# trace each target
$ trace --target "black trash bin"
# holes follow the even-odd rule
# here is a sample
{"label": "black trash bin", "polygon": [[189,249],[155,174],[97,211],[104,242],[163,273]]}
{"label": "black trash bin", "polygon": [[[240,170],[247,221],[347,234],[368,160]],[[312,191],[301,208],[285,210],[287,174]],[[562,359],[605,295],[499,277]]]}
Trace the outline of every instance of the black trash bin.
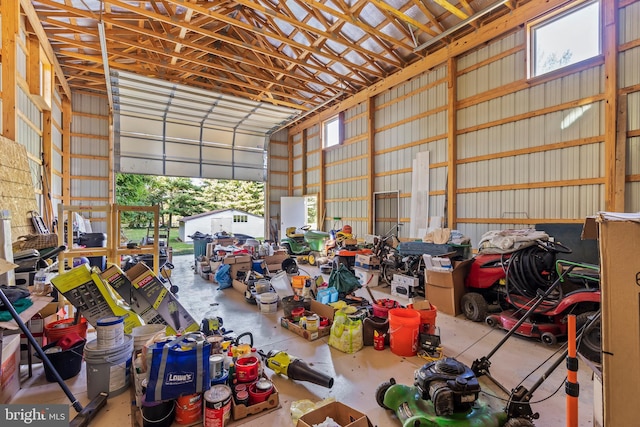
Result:
{"label": "black trash bin", "polygon": [[[81,233],[78,238],[78,243],[80,246],[84,246],[88,248],[95,248],[106,247],[107,237],[105,233]],[[106,268],[106,256],[98,256],[96,257],[88,257],[89,262],[90,266],[94,266],[99,268],[103,272]]]}

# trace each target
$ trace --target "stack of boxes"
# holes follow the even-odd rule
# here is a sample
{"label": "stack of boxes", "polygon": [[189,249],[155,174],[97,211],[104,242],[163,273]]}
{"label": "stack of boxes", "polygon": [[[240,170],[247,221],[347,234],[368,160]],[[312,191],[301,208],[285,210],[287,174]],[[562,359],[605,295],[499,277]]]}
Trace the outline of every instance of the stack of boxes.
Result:
{"label": "stack of boxes", "polygon": [[377,256],[370,254],[366,255],[358,254],[355,258],[354,273],[359,280],[362,286],[375,287],[379,284],[380,265],[380,261]]}
{"label": "stack of boxes", "polygon": [[411,298],[416,295],[416,289],[419,285],[419,278],[400,274],[394,274],[393,279],[391,283],[391,295],[396,296]]}

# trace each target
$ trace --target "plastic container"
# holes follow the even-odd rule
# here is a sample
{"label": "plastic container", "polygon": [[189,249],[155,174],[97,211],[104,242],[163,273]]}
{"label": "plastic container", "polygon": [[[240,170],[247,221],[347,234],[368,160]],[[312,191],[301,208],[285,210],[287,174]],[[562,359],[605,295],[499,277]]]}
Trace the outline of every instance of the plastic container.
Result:
{"label": "plastic container", "polygon": [[270,280],[263,279],[259,279],[254,283],[255,291],[257,294],[261,294],[267,292],[269,292],[271,285],[269,281]]}
{"label": "plastic container", "polygon": [[380,299],[375,302],[372,307],[373,315],[374,316],[382,318],[387,318],[389,310],[401,307],[400,303],[394,300],[390,299]]}
{"label": "plastic container", "polygon": [[[95,248],[106,247],[107,241],[107,235],[104,233],[81,233],[78,238],[78,245],[83,246],[89,248]],[[98,267],[102,271],[106,269],[106,256],[95,256],[93,257],[88,257],[89,263],[91,267]]]}
{"label": "plastic container", "polygon": [[436,327],[437,307],[431,303],[431,309],[418,309],[421,319],[420,332],[433,335],[436,333]]}
{"label": "plastic container", "polygon": [[284,312],[284,317],[288,318],[292,317],[292,310],[299,307],[304,307],[305,303],[303,298],[297,296],[291,295],[293,296],[287,296],[281,299]]}
{"label": "plastic container", "polygon": [[98,319],[96,325],[96,339],[98,348],[105,349],[114,348],[120,346],[124,343],[124,317],[115,316],[113,317],[109,317]]}
{"label": "plastic container", "polygon": [[373,316],[364,319],[363,324],[363,344],[366,346],[371,346],[375,344],[374,339],[374,331],[377,331],[383,338],[388,345],[389,341],[389,319]]}
{"label": "plastic container", "polygon": [[168,401],[150,402],[143,401],[141,411],[143,422],[143,427],[168,427],[172,425],[175,417],[175,400],[166,400]]}
{"label": "plastic container", "polygon": [[317,295],[316,300],[324,304],[328,304],[330,303],[337,302],[339,295],[338,290],[334,287],[329,287],[318,291]]}
{"label": "plastic container", "polygon": [[269,380],[265,379],[261,379],[260,381],[250,384],[248,388],[249,400],[249,405],[252,405],[266,401],[273,391],[273,386]]}
{"label": "plastic container", "polygon": [[110,349],[103,349],[98,347],[96,339],[87,343],[84,349],[84,354],[86,362],[87,380],[87,392],[89,399],[94,399],[100,392],[108,392],[110,397],[115,396],[125,391],[129,386],[130,380],[131,362],[133,350],[133,338],[129,335],[125,335],[124,344],[116,348]]}
{"label": "plastic container", "polygon": [[131,334],[134,340],[134,351],[140,351],[146,342],[160,332],[164,331],[166,327],[165,325],[157,324],[146,324],[148,325],[143,325],[133,328]]}
{"label": "plastic container", "polygon": [[235,372],[236,376],[236,380],[240,383],[249,383],[255,381],[258,377],[259,361],[256,357],[252,356],[245,356],[237,359]]}
{"label": "plastic container", "polygon": [[415,356],[418,349],[418,339],[421,320],[420,313],[416,310],[412,309],[394,308],[388,311],[389,324],[390,344],[391,351],[398,356]]}
{"label": "plastic container", "polygon": [[203,413],[202,404],[202,394],[200,393],[190,395],[182,396],[177,399],[176,398],[175,420],[176,423],[182,425],[191,425],[200,421],[201,421]]}
{"label": "plastic container", "polygon": [[261,312],[265,314],[277,313],[278,294],[272,292],[269,292],[256,295],[256,300],[258,301],[258,305]]}
{"label": "plastic container", "polygon": [[271,277],[271,285],[275,291],[281,299],[288,296],[294,295],[293,289],[292,289],[288,275],[285,271],[282,271]]}
{"label": "plastic container", "polygon": [[50,323],[45,326],[45,334],[48,343],[57,341],[70,333],[76,333],[86,340],[87,333],[87,322],[85,318],[81,317],[79,323],[74,325],[74,318],[63,319]]}
{"label": "plastic container", "polygon": [[[86,341],[83,339],[67,350],[55,352],[49,352],[49,350],[55,347],[58,347],[58,341],[47,345],[42,348],[53,366],[63,380],[66,380],[75,376],[78,375],[81,370],[83,357],[83,351]],[[45,376],[48,382],[55,382],[57,381],[52,370],[51,371],[45,363],[44,365]],[[39,358],[38,354],[35,355]]]}

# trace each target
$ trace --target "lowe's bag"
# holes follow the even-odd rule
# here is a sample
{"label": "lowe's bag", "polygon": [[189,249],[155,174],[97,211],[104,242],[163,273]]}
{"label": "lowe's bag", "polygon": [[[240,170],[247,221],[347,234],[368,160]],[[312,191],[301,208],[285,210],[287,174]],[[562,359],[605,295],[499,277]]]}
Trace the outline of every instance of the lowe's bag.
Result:
{"label": "lowe's bag", "polygon": [[344,311],[339,310],[335,314],[331,328],[328,344],[333,347],[345,353],[354,353],[363,348],[363,325],[361,320],[351,320]]}
{"label": "lowe's bag", "polygon": [[155,343],[148,350],[147,357],[150,358],[146,396],[146,402],[175,399],[181,396],[204,392],[209,388],[209,361],[211,345],[201,332],[191,332],[183,335],[171,341]]}

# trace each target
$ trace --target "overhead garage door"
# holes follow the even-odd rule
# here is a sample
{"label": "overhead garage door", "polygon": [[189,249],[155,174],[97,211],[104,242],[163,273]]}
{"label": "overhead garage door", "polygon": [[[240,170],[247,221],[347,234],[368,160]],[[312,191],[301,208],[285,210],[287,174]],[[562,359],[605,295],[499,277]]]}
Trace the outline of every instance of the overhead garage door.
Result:
{"label": "overhead garage door", "polygon": [[125,72],[113,72],[111,77],[114,111],[115,164],[118,172],[171,176],[266,181],[266,144],[271,133],[295,117],[300,111],[292,109],[211,92]]}

